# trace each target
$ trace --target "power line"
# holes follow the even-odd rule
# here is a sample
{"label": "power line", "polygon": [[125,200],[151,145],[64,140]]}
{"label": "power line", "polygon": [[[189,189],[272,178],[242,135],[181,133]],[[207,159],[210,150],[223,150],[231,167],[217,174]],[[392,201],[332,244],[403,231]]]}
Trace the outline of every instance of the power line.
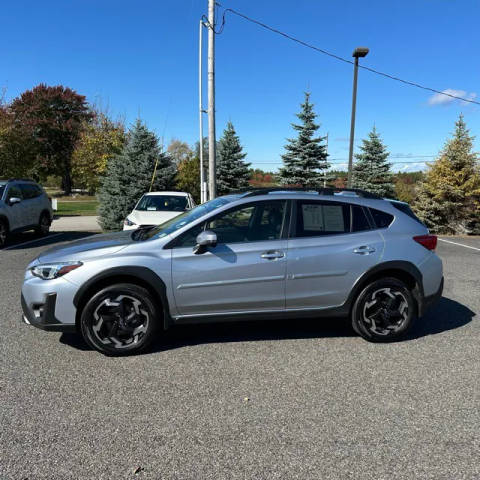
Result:
{"label": "power line", "polygon": [[[428,161],[423,160],[420,160],[416,161],[392,161],[387,163],[396,164],[425,164],[430,162]],[[344,160],[331,161],[329,159],[328,162],[331,165],[338,165],[347,164],[348,160],[349,159]],[[252,163],[265,165],[267,164],[270,165],[282,165],[281,162],[258,162],[255,161]]]}
{"label": "power line", "polygon": [[[284,37],[299,44],[340,61],[353,65],[355,63],[348,59],[332,53],[301,40],[277,29],[245,15],[231,8],[227,8],[223,10],[222,23],[218,31],[215,31],[216,34],[222,34],[224,29],[226,14],[229,12],[261,27]],[[379,71],[364,65],[359,65],[359,67],[372,73],[421,89],[449,97],[469,103],[480,105],[480,102],[447,93],[410,81]],[[222,7],[221,3],[215,2],[218,6]]]}

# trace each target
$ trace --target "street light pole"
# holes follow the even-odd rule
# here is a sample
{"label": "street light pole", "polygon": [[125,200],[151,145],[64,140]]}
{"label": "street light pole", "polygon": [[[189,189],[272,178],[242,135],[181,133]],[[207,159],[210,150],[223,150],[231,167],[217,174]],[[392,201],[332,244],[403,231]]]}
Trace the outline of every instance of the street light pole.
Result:
{"label": "street light pole", "polygon": [[369,49],[365,47],[357,47],[351,56],[355,58],[354,65],[353,89],[352,98],[352,103],[351,120],[349,152],[348,168],[347,181],[347,187],[350,188],[352,187],[353,154],[355,125],[356,107],[357,88],[358,68],[359,58],[364,57],[369,53]]}

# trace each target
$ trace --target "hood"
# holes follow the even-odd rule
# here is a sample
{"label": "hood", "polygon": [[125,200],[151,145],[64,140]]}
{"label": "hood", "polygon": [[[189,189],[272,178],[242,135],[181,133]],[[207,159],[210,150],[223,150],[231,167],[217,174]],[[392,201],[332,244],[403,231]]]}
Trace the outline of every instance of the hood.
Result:
{"label": "hood", "polygon": [[128,219],[138,225],[159,225],[185,212],[167,211],[149,211],[133,210],[131,214],[128,215]]}
{"label": "hood", "polygon": [[42,252],[38,258],[41,263],[79,260],[111,254],[117,252],[135,241],[131,239],[132,231],[125,231],[116,233],[94,235],[83,239],[74,241],[64,245],[54,247]]}

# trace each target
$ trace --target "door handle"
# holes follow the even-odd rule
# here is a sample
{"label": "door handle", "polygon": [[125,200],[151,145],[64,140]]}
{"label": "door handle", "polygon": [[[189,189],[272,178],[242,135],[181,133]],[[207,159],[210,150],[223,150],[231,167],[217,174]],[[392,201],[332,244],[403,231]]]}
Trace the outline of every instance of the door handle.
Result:
{"label": "door handle", "polygon": [[285,256],[284,252],[276,251],[268,251],[261,254],[261,258],[263,258],[269,260],[273,260],[282,258]]}
{"label": "door handle", "polygon": [[367,245],[363,245],[354,249],[353,252],[354,253],[362,255],[367,255],[375,252],[375,248],[371,247]]}

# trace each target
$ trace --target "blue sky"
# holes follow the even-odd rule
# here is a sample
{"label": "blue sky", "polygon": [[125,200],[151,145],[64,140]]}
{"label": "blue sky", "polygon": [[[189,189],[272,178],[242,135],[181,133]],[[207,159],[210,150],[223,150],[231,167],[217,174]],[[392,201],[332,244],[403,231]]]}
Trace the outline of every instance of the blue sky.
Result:
{"label": "blue sky", "polygon": [[[207,0],[114,1],[70,0],[37,2],[8,0],[0,31],[0,87],[6,87],[8,100],[41,82],[68,85],[131,123],[138,115],[167,143],[173,136],[193,144],[198,138],[198,93],[197,78],[198,20],[206,10]],[[356,46],[368,46],[371,52],[362,62],[370,67],[441,90],[451,89],[480,100],[480,63],[478,59],[480,5],[478,1],[427,0],[379,1],[337,0],[333,2],[306,0],[222,0],[222,6],[232,8],[338,55],[349,57]],[[329,152],[334,162],[340,164],[347,158],[351,101],[352,67],[300,46],[232,15],[227,15],[224,34],[217,36],[217,139],[229,119],[233,122],[253,166],[274,171],[280,164],[285,138],[293,135],[290,125],[306,90],[310,90],[320,122],[322,134],[329,133]],[[360,70],[357,110],[356,139],[364,138],[375,122],[392,155],[412,156],[401,161],[427,160],[419,155],[436,155],[453,128],[456,117],[462,111],[473,135],[480,134],[480,107],[456,101],[435,101],[429,93]],[[419,165],[409,164],[395,164],[395,169],[418,169]]]}

